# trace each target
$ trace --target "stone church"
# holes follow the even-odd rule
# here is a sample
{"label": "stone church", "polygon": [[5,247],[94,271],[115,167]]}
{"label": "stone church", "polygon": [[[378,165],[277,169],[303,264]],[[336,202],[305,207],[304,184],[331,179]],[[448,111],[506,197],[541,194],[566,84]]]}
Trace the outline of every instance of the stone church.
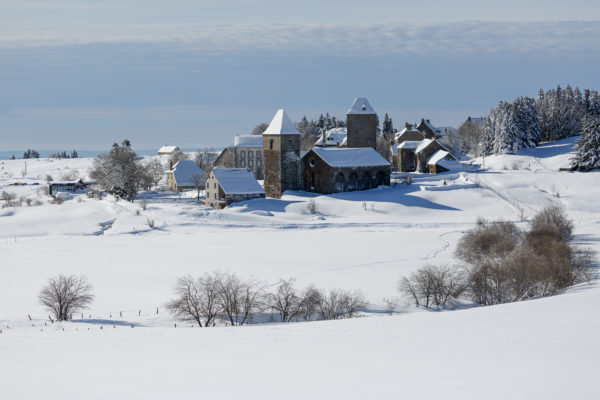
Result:
{"label": "stone church", "polygon": [[267,197],[280,198],[284,190],[302,190],[326,194],[331,193],[367,189],[390,184],[391,164],[376,151],[377,127],[377,115],[366,98],[356,98],[347,113],[347,148],[337,148],[329,149],[315,148],[304,154],[300,155],[300,134],[286,112],[282,109],[278,110],[263,136],[264,172],[264,189]]}

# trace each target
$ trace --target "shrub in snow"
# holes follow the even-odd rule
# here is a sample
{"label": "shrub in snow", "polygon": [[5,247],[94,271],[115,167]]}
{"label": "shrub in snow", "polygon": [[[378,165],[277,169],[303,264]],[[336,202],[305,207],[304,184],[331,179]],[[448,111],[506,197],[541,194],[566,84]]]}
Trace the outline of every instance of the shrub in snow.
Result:
{"label": "shrub in snow", "polygon": [[545,208],[532,219],[530,230],[522,234],[513,224],[504,222],[482,222],[475,228],[464,235],[457,246],[456,254],[465,264],[467,289],[473,301],[486,305],[517,301],[556,294],[577,282],[589,279],[594,258],[591,252],[579,249],[567,242],[572,236],[573,225],[561,208],[553,206]]}
{"label": "shrub in snow", "polygon": [[93,301],[94,297],[92,291],[92,287],[83,276],[70,275],[70,276],[60,275],[57,277],[49,279],[47,285],[43,287],[38,296],[40,303],[46,307],[54,316],[56,320],[60,321],[69,319],[73,313],[85,308]]}
{"label": "shrub in snow", "polygon": [[316,214],[318,210],[318,206],[315,200],[313,199],[312,199],[307,202],[307,209],[308,213],[312,214]]}
{"label": "shrub in snow", "polygon": [[455,268],[451,268],[447,266],[441,266],[425,265],[419,269],[409,277],[403,277],[400,282],[399,287],[400,292],[411,299],[417,306],[424,305],[427,309],[432,305],[439,306],[443,306],[449,301],[459,298],[466,288],[466,283],[463,274]]}

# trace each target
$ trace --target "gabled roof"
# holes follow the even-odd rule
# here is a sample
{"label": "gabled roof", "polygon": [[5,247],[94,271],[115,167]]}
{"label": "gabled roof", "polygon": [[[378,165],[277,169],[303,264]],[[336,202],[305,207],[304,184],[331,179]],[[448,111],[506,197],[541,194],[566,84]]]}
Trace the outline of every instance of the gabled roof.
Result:
{"label": "gabled roof", "polygon": [[237,133],[234,137],[234,147],[263,147],[263,142],[262,135],[237,135]]}
{"label": "gabled roof", "polygon": [[224,192],[227,194],[258,194],[265,192],[255,178],[252,172],[244,168],[213,168],[212,173]]}
{"label": "gabled roof", "polygon": [[263,133],[263,135],[272,135],[295,134],[299,134],[299,132],[294,124],[291,120],[288,115],[283,109],[279,109],[276,113],[274,117],[268,127]]}
{"label": "gabled roof", "polygon": [[421,137],[425,138],[425,137],[420,131],[413,127],[409,129],[409,128],[406,127],[400,131],[395,133],[395,138],[398,139],[403,135],[409,133],[416,133],[420,135]]}
{"label": "gabled roof", "polygon": [[197,165],[195,161],[189,160],[179,160],[173,167],[171,171],[175,180],[177,186],[194,186],[193,175],[198,174],[203,175],[201,176],[206,177],[206,173],[201,169]]}
{"label": "gabled roof", "polygon": [[359,167],[382,166],[388,166],[391,164],[386,160],[376,151],[372,147],[362,148],[328,148],[316,147],[311,150],[331,167]]}
{"label": "gabled roof", "polygon": [[432,143],[435,142],[433,139],[425,139],[423,140],[422,140],[417,148],[416,148],[415,152],[418,153],[422,151],[426,148]]}
{"label": "gabled roof", "polygon": [[422,142],[423,141],[405,141],[403,142],[396,147],[399,149],[413,149],[413,150],[419,147]]}
{"label": "gabled roof", "polygon": [[440,165],[449,170],[454,169],[460,169],[460,164],[455,158],[452,154],[447,151],[443,150],[438,150],[431,156],[426,165]]}
{"label": "gabled roof", "polygon": [[365,98],[361,98],[357,97],[350,108],[347,112],[347,114],[376,114],[374,110],[367,99]]}
{"label": "gabled roof", "polygon": [[172,146],[164,145],[166,146],[162,146],[158,151],[158,153],[171,153],[179,149],[177,146]]}
{"label": "gabled roof", "polygon": [[[325,146],[342,146],[347,144],[347,132],[346,128],[334,128],[326,131],[326,142]],[[315,144],[315,146],[323,146],[322,134],[319,138]]]}

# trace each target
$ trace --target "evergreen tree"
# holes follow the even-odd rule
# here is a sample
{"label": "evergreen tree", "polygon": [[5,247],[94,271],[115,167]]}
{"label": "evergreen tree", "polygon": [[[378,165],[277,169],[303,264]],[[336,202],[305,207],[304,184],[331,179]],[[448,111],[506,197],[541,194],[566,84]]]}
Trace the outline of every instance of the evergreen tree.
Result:
{"label": "evergreen tree", "polygon": [[600,120],[597,116],[587,115],[583,120],[581,137],[577,140],[575,148],[575,153],[571,160],[571,167],[576,170],[582,171],[586,171],[600,168]]}
{"label": "evergreen tree", "polygon": [[73,150],[70,156],[70,158],[78,158],[78,154],[76,150]]}
{"label": "evergreen tree", "polygon": [[393,125],[391,119],[388,114],[389,113],[385,113],[382,128],[382,133],[385,135],[392,133],[393,133]]}

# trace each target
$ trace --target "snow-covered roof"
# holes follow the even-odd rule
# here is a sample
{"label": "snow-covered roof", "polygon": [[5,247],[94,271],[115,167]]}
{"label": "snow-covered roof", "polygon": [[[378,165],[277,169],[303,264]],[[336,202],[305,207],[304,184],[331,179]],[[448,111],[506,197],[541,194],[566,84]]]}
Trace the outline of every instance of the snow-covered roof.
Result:
{"label": "snow-covered roof", "polygon": [[423,134],[418,130],[416,128],[412,127],[410,128],[406,127],[400,131],[395,133],[395,138],[398,139],[404,134],[408,132],[413,133],[417,133],[422,137],[424,138]]}
{"label": "snow-covered roof", "polygon": [[447,151],[443,150],[438,150],[431,156],[427,163],[429,165],[439,165],[449,170],[454,169],[460,168],[460,164],[454,157],[454,156]]}
{"label": "snow-covered roof", "polygon": [[415,152],[418,153],[422,151],[434,141],[433,139],[425,139],[423,140],[422,140],[417,148],[416,148]]}
{"label": "snow-covered roof", "polygon": [[385,166],[390,165],[388,161],[383,158],[380,154],[371,147],[363,148],[338,148],[316,147],[311,150],[316,153],[325,163],[332,167],[358,167],[381,166]]}
{"label": "snow-covered roof", "polygon": [[276,113],[274,117],[268,127],[263,133],[263,135],[272,135],[295,134],[299,134],[295,124],[291,120],[288,115],[283,109],[279,109]]}
{"label": "snow-covered roof", "polygon": [[244,168],[213,168],[212,173],[225,193],[228,194],[255,194],[264,193],[264,191],[255,178],[252,172]]}
{"label": "snow-covered roof", "polygon": [[198,167],[195,161],[189,160],[181,160],[176,163],[171,171],[172,172],[177,186],[194,186],[193,178],[192,178],[194,174],[199,174],[205,177],[206,173],[202,169]]}
{"label": "snow-covered roof", "polygon": [[375,114],[374,110],[367,99],[363,98],[357,97],[350,108],[347,112],[347,114]]}
{"label": "snow-covered roof", "polygon": [[[346,128],[334,128],[326,131],[326,142],[325,146],[343,146],[347,144],[347,132]],[[316,146],[323,146],[322,134],[314,145]]]}
{"label": "snow-covered roof", "polygon": [[263,142],[262,135],[237,135],[237,133],[234,137],[234,147],[263,147]]}
{"label": "snow-covered roof", "polygon": [[396,147],[399,149],[414,149],[418,148],[422,141],[405,141],[403,142]]}
{"label": "snow-covered roof", "polygon": [[166,146],[162,146],[158,151],[158,153],[172,153],[180,148],[176,147],[178,146],[174,146],[164,145]]}

